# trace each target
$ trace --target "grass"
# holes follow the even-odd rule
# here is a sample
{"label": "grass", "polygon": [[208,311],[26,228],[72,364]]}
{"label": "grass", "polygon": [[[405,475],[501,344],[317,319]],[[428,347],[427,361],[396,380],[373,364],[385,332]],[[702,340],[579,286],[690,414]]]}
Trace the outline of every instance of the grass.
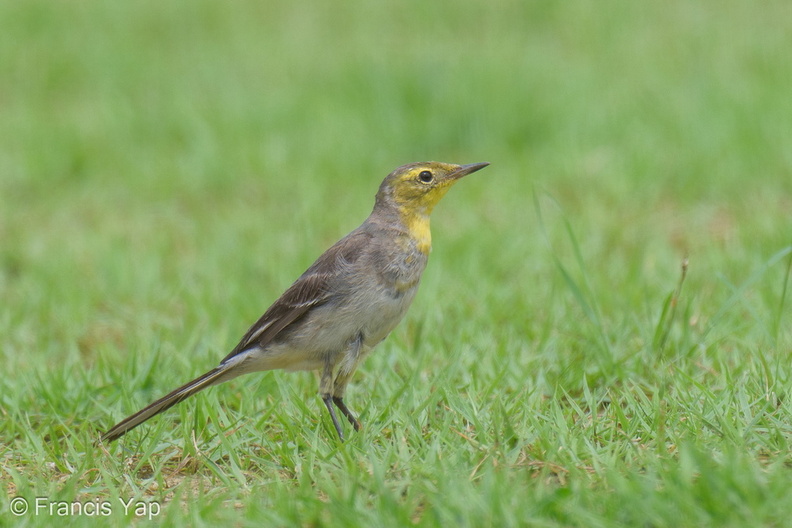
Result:
{"label": "grass", "polygon": [[[126,525],[135,513],[125,514],[119,499],[161,509],[155,521],[163,525],[438,526],[790,526],[792,387],[789,277],[792,265],[792,105],[787,43],[792,18],[785,2],[669,4],[477,2],[291,6],[285,3],[57,3],[33,1],[0,3],[0,349],[5,374],[0,381],[0,525],[49,525],[56,513],[12,515],[12,499],[111,504],[110,525]],[[266,307],[324,248],[363,221],[382,176],[399,164],[424,159],[493,164],[456,187],[434,213],[434,251],[417,299],[405,320],[364,364],[351,384],[348,402],[361,416],[365,429],[339,444],[323,410],[312,373],[252,375],[209,390],[105,447],[92,446],[100,430],[217,363]],[[85,513],[64,518],[77,526],[97,521]]]}

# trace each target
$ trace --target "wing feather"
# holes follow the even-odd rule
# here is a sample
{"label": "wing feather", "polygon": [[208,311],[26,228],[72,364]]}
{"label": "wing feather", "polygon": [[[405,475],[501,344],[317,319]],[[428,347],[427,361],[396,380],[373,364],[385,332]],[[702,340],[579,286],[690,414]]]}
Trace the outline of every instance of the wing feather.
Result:
{"label": "wing feather", "polygon": [[363,230],[359,229],[352,232],[329,249],[275,301],[259,319],[249,329],[234,349],[223,359],[222,363],[242,352],[254,347],[264,347],[271,342],[285,329],[303,317],[313,309],[324,304],[339,293],[331,291],[330,286],[345,266],[357,260],[371,235]]}

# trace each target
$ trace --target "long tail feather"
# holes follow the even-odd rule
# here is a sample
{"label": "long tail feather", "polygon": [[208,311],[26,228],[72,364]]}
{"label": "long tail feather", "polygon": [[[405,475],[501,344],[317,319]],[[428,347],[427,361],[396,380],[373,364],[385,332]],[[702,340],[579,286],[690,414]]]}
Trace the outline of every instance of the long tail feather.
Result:
{"label": "long tail feather", "polygon": [[121,421],[101,436],[101,441],[106,442],[114,441],[150,418],[164,411],[206,388],[234,376],[228,377],[228,369],[221,366],[206,373],[178,388],[134,414]]}

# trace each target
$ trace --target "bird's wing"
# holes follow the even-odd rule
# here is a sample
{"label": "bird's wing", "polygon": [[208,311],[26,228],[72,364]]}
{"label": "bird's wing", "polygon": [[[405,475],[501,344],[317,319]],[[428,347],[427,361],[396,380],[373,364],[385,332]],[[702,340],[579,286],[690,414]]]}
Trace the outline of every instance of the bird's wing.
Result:
{"label": "bird's wing", "polygon": [[357,229],[338,242],[319,257],[315,263],[284,292],[248,330],[236,347],[223,359],[222,364],[243,351],[256,347],[264,347],[274,339],[285,329],[313,309],[326,303],[337,293],[330,290],[329,286],[342,270],[342,268],[357,260],[371,236],[363,231]]}

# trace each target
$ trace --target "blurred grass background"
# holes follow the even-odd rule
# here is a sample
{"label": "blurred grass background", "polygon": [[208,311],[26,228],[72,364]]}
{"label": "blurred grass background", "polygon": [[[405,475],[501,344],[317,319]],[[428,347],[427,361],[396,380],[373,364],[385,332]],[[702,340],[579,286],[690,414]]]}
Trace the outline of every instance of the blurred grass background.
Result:
{"label": "blurred grass background", "polygon": [[[792,65],[789,60],[792,9],[787,2],[540,2],[423,2],[346,4],[266,2],[30,2],[0,2],[0,333],[5,374],[0,381],[0,459],[6,496],[0,518],[37,524],[48,519],[9,516],[7,500],[18,495],[84,500],[121,496],[166,501],[164,522],[379,525],[696,526],[788,525],[791,315],[786,292],[792,254]],[[427,159],[461,163],[488,161],[493,165],[455,188],[434,214],[434,252],[418,297],[405,321],[365,364],[350,388],[349,401],[367,427],[343,446],[334,442],[309,374],[262,374],[216,388],[134,432],[107,453],[90,447],[100,430],[216,363],[266,307],[321,251],[364,220],[381,178],[399,164]],[[684,257],[690,264],[681,292],[674,297]]]}

